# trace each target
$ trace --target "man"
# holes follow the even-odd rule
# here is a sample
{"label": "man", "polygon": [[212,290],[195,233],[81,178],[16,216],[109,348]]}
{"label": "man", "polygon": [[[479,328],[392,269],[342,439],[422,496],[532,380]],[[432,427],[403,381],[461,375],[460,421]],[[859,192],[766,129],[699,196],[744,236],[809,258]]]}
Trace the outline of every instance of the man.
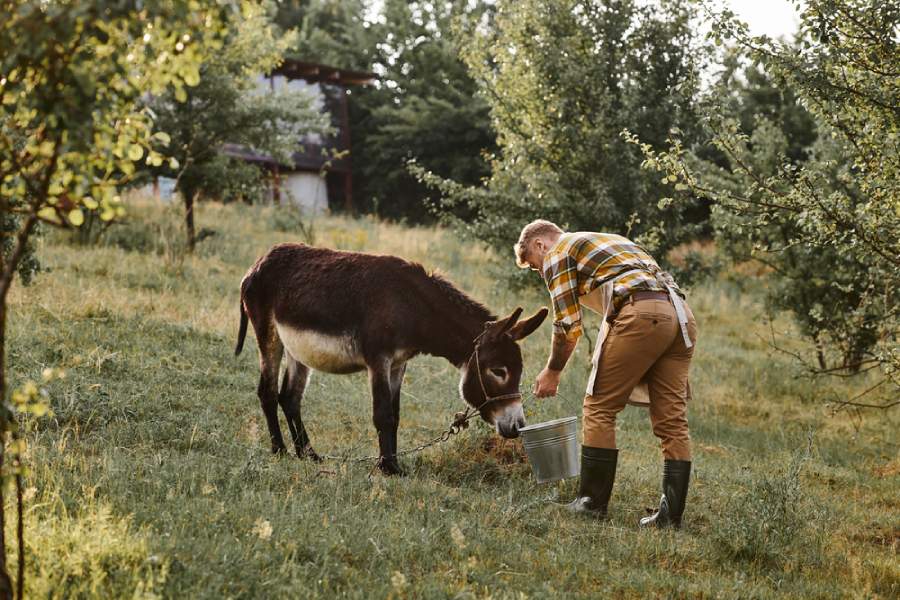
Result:
{"label": "man", "polygon": [[562,372],[582,333],[582,305],[596,310],[612,324],[604,341],[602,331],[594,357],[594,369],[583,404],[583,439],[579,495],[568,507],[575,512],[602,518],[606,516],[616,470],[618,453],[615,440],[615,421],[638,383],[646,382],[649,393],[649,410],[654,434],[660,438],[664,457],[663,493],[657,513],[640,521],[641,526],[681,526],[691,469],[691,450],[686,413],[689,369],[696,337],[696,322],[673,279],[642,248],[620,235],[588,232],[566,233],[549,221],[537,220],[524,227],[514,248],[518,266],[540,271],[550,292],[555,316],[551,352],[547,364],[535,381],[535,394],[539,397],[555,396]]}

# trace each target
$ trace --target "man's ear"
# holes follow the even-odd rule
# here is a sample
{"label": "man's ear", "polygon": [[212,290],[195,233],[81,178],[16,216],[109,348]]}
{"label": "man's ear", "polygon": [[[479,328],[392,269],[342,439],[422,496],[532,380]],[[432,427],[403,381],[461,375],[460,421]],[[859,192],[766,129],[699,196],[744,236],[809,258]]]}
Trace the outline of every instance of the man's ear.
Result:
{"label": "man's ear", "polygon": [[547,316],[549,312],[547,308],[541,308],[532,316],[527,319],[517,323],[509,330],[508,335],[514,340],[520,340],[534,332],[543,322]]}

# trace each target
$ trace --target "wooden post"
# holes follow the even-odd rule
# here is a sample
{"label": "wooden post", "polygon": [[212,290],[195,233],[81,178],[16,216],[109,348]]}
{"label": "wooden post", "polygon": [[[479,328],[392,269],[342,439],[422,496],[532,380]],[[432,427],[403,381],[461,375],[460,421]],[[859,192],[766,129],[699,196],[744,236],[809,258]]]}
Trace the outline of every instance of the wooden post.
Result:
{"label": "wooden post", "polygon": [[348,88],[341,86],[341,93],[340,105],[341,113],[341,150],[347,151],[346,157],[344,158],[346,170],[344,180],[344,196],[345,210],[349,213],[354,213],[354,207],[352,193],[352,158],[348,103]]}
{"label": "wooden post", "polygon": [[280,173],[278,164],[277,163],[272,166],[271,173],[272,196],[272,200],[275,205],[280,205],[281,198],[280,187]]}

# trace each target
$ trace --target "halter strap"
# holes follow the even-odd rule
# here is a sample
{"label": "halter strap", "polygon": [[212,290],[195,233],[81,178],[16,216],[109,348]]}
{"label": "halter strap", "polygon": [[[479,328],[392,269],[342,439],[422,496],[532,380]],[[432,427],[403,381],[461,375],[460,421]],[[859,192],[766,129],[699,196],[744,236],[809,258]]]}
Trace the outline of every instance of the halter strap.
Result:
{"label": "halter strap", "polygon": [[478,341],[480,340],[481,334],[476,340],[476,344],[473,352],[475,360],[478,379],[482,392],[486,399],[480,406],[474,410],[479,411],[489,403],[502,400],[515,399],[521,399],[522,396],[520,392],[510,393],[491,397],[487,392],[483,379],[480,367],[478,348]]}

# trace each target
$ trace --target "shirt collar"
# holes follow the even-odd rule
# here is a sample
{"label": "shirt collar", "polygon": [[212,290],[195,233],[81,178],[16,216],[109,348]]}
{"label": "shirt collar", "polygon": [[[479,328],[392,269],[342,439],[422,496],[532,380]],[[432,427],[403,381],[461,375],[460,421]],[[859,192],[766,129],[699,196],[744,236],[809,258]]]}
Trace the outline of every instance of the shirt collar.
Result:
{"label": "shirt collar", "polygon": [[562,233],[554,246],[549,249],[544,256],[541,271],[543,277],[546,281],[549,269],[553,262],[551,257],[561,250],[570,235],[569,233]]}

